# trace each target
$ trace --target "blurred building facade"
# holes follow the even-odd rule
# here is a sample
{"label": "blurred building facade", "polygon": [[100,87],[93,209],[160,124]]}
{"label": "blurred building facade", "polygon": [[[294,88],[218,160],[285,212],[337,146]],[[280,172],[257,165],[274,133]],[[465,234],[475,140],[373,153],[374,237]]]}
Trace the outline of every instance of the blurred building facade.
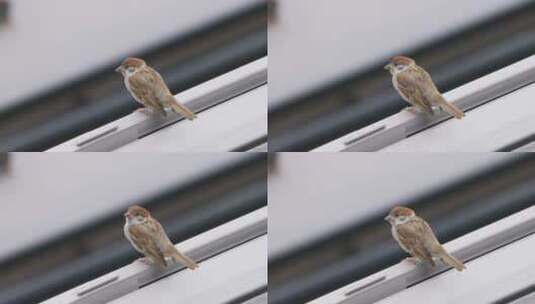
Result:
{"label": "blurred building facade", "polygon": [[269,27],[270,81],[269,127],[270,145],[273,151],[309,151],[397,113],[408,105],[393,89],[390,74],[382,68],[392,56],[405,55],[413,58],[432,75],[440,91],[446,92],[533,55],[535,51],[534,18],[535,2],[530,0],[508,1],[486,1],[484,7],[477,1],[457,3],[442,0],[424,1],[414,0],[396,4],[389,1],[370,1],[366,2],[338,1],[335,6],[329,1],[279,1],[277,8],[277,21]]}
{"label": "blurred building facade", "polygon": [[[124,214],[127,207],[134,204],[145,206],[162,223],[174,244],[195,237],[217,227],[263,208],[267,204],[266,155],[262,153],[163,154],[127,153],[118,158],[116,153],[9,153],[9,171],[0,174],[0,192],[5,203],[3,207],[8,217],[2,223],[2,237],[4,241],[0,247],[0,303],[32,303],[39,302],[129,264],[140,256],[123,236]],[[257,269],[258,261],[251,264]],[[260,260],[260,264],[265,266],[265,260]]]}
{"label": "blurred building facade", "polygon": [[[348,285],[337,294],[336,300],[317,303],[361,303],[357,298],[352,302],[351,296],[366,290],[367,284],[382,277],[389,278],[383,270],[401,262],[406,255],[392,237],[390,227],[384,218],[392,207],[398,205],[408,206],[429,222],[442,243],[468,236],[473,232],[533,207],[535,199],[535,158],[529,154],[507,155],[503,154],[423,153],[335,153],[284,153],[276,157],[276,168],[269,173],[270,235],[269,262],[270,303],[305,303]],[[501,235],[501,229],[510,229],[508,224],[499,224],[491,228],[485,239],[489,242],[495,240],[499,246],[521,239],[533,231],[532,218],[519,215],[520,219],[524,218],[525,225],[516,227],[508,234]],[[379,284],[369,289],[370,299],[377,299],[388,287],[397,286],[394,280],[384,280],[384,288]],[[504,263],[493,271],[496,280],[503,282],[509,274]],[[398,280],[416,285],[419,277],[424,279],[423,270],[418,274]],[[489,250],[482,247],[471,252],[470,259],[486,254]],[[419,291],[407,293],[414,295],[434,293],[433,288],[418,287]],[[509,291],[505,289],[495,295],[496,299],[505,296]],[[460,253],[471,246],[467,240],[464,247],[457,247]],[[467,285],[476,282],[467,277]],[[515,287],[522,290],[523,281]],[[399,273],[400,269],[391,272]]]}
{"label": "blurred building facade", "polygon": [[0,98],[0,149],[6,151],[27,151],[44,150],[132,112],[138,106],[124,89],[121,77],[113,69],[125,58],[131,56],[142,57],[162,73],[172,92],[179,92],[267,55],[266,5],[262,0],[227,0],[214,7],[213,1],[198,1],[187,4],[174,1],[161,1],[157,3],[138,1],[94,1],[86,4],[62,0],[47,2],[25,0],[20,1],[9,1],[9,23],[0,27],[0,64],[4,67],[3,92]]}

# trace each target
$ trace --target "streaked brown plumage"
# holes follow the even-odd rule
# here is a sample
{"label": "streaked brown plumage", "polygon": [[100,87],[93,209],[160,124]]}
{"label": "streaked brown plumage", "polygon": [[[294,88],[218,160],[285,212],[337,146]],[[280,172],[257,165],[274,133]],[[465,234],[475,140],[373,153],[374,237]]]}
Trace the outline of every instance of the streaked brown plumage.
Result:
{"label": "streaked brown plumage", "polygon": [[178,251],[171,242],[160,223],[150,215],[149,211],[139,206],[136,205],[129,207],[125,215],[126,222],[124,228],[124,233],[126,237],[137,251],[141,253],[152,262],[164,268],[168,266],[169,261],[181,263],[192,270],[198,267],[195,261]]}
{"label": "streaked brown plumage", "polygon": [[448,253],[439,242],[431,228],[427,222],[416,215],[412,209],[404,207],[394,207],[385,219],[392,225],[392,234],[402,249],[418,260],[424,262],[430,263],[433,267],[436,266],[434,258],[441,260],[446,264],[461,272],[465,267],[463,263]]}
{"label": "streaked brown plumage", "polygon": [[190,120],[196,119],[196,115],[192,111],[175,99],[159,73],[147,65],[143,60],[136,58],[127,58],[116,70],[124,76],[125,85],[135,100],[163,116],[166,116],[165,108],[170,108],[175,112],[182,115]]}
{"label": "streaked brown plumage", "polygon": [[460,119],[465,116],[462,110],[461,110],[454,105],[446,101],[435,85],[430,75],[422,68],[417,65],[413,59],[403,56],[397,56],[392,58],[390,63],[384,67],[389,70],[393,76],[392,80],[394,86],[402,98],[418,110],[426,113],[430,115],[434,115],[433,106],[438,106],[456,118]]}

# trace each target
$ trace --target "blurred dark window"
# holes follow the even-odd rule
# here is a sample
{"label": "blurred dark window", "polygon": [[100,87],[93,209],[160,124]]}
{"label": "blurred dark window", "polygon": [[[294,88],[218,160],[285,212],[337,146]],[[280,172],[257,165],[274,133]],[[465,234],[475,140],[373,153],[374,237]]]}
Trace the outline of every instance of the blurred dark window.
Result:
{"label": "blurred dark window", "polygon": [[277,4],[276,0],[269,0],[267,1],[268,9],[268,17],[270,22],[274,22],[276,17],[276,12]]}
{"label": "blurred dark window", "polygon": [[0,152],[0,174],[1,174],[7,171],[8,167],[8,155],[10,155],[6,152]]}
{"label": "blurred dark window", "polygon": [[9,2],[6,0],[0,0],[0,25],[6,23],[8,18]]}

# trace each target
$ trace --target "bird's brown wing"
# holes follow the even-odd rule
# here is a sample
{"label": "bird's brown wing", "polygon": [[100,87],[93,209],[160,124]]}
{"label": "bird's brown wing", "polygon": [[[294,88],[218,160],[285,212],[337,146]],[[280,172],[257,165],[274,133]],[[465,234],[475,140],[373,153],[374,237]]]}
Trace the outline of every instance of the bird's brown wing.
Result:
{"label": "bird's brown wing", "polygon": [[162,225],[157,221],[155,221],[155,233],[158,237],[159,242],[156,244],[161,252],[166,256],[171,255],[172,252],[176,250],[176,249],[170,240]]}
{"label": "bird's brown wing", "polygon": [[160,75],[154,70],[149,67],[145,70],[140,70],[133,75],[129,77],[130,88],[135,95],[140,99],[142,103],[164,115],[166,113],[162,102],[169,93],[169,90]]}
{"label": "bird's brown wing", "polygon": [[422,222],[421,220],[423,232],[430,237],[425,238],[424,246],[431,255],[439,255],[443,252],[445,252],[445,250],[437,239],[435,234],[431,227],[428,224],[428,223],[422,220]]}
{"label": "bird's brown wing", "polygon": [[426,235],[431,232],[429,227],[424,221],[420,219],[416,219],[408,222],[404,224],[396,225],[397,229],[398,237],[399,241],[410,251],[411,255],[420,259],[424,261],[428,261],[434,266],[435,264],[429,251],[426,247],[422,236]]}
{"label": "bird's brown wing", "polygon": [[143,76],[147,81],[150,85],[151,88],[154,88],[155,94],[158,99],[165,99],[163,98],[169,95],[172,95],[169,89],[162,76],[157,71],[150,67],[146,65],[145,69],[140,71]]}
{"label": "bird's brown wing", "polygon": [[158,232],[156,227],[152,227],[149,225],[130,225],[129,230],[131,237],[135,242],[137,247],[147,256],[151,258],[160,265],[164,267],[167,265],[165,259],[164,254],[156,242],[154,237]]}
{"label": "bird's brown wing", "polygon": [[433,113],[432,104],[426,97],[425,91],[422,88],[422,86],[430,85],[434,86],[430,77],[424,70],[422,73],[416,69],[410,68],[405,71],[401,72],[396,75],[396,80],[398,85],[398,89],[402,92],[400,93],[411,102],[422,110],[432,115]]}
{"label": "bird's brown wing", "polygon": [[423,92],[422,90],[423,95],[428,102],[432,105],[436,105],[453,116],[459,119],[463,118],[465,115],[463,111],[456,106],[448,102],[440,92],[434,83],[430,75],[423,69],[418,67],[421,72],[422,83],[426,83],[428,85],[423,86]]}
{"label": "bird's brown wing", "polygon": [[180,262],[185,266],[191,269],[195,269],[198,267],[197,263],[187,256],[181,253],[173,244],[168,237],[168,236],[161,224],[155,220],[156,232],[159,237],[160,243],[156,242],[158,247],[166,258],[170,258],[176,262]]}

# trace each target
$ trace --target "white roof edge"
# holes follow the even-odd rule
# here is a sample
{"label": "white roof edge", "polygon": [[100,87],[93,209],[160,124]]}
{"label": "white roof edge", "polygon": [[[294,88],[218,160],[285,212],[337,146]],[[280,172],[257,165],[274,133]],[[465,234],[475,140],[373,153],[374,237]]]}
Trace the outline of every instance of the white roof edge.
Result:
{"label": "white roof edge", "polygon": [[[414,284],[425,280],[446,269],[442,264],[433,269],[429,266],[423,267],[415,267],[403,261],[393,266],[385,269],[314,300],[309,304],[332,304],[336,303],[351,304],[371,304],[401,291]],[[444,244],[445,249],[459,259],[465,261],[475,258],[530,234],[535,232],[535,206],[523,210]]]}
{"label": "white roof edge", "polygon": [[[431,117],[424,115],[417,115],[404,110],[400,112],[363,128],[348,134],[312,150],[316,152],[373,152],[398,142],[417,132],[451,118],[447,114],[440,112]],[[443,94],[446,99],[465,111],[473,108],[516,90],[531,83],[535,82],[535,55],[529,57],[454,89]]]}
{"label": "white roof edge", "polygon": [[[79,304],[100,303],[114,300],[134,291],[145,284],[156,281],[172,273],[184,270],[184,266],[180,265],[170,266],[166,271],[134,261],[130,264],[79,286],[43,302],[49,304]],[[248,214],[180,243],[176,247],[193,259],[197,261],[205,259],[245,242],[267,234],[267,206]],[[199,266],[202,267],[202,261]]]}
{"label": "white roof edge", "polygon": [[[181,115],[169,113],[168,117],[150,116],[134,111],[133,113],[84,134],[78,136],[66,142],[47,150],[47,152],[109,152],[150,133],[184,119]],[[198,112],[226,101],[236,96],[267,83],[267,57],[264,57],[182,92],[174,96],[194,112]]]}

